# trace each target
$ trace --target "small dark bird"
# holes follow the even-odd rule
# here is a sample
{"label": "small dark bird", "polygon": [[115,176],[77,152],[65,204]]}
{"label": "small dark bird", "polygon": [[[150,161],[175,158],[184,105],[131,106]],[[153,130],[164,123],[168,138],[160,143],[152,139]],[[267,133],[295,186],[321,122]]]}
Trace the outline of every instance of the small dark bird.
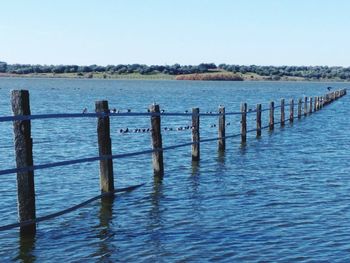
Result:
{"label": "small dark bird", "polygon": [[130,113],[131,111],[131,109],[127,109],[127,112]]}
{"label": "small dark bird", "polygon": [[164,113],[165,112],[164,108],[162,111],[161,109],[161,113]]}
{"label": "small dark bird", "polygon": [[87,113],[87,108],[84,108],[82,113],[84,114]]}
{"label": "small dark bird", "polygon": [[188,113],[188,110],[185,110],[185,113]]}
{"label": "small dark bird", "polygon": [[112,113],[116,113],[117,110],[115,109],[117,108],[113,108],[112,111]]}
{"label": "small dark bird", "polygon": [[332,88],[333,87],[327,87],[327,89],[329,92]]}

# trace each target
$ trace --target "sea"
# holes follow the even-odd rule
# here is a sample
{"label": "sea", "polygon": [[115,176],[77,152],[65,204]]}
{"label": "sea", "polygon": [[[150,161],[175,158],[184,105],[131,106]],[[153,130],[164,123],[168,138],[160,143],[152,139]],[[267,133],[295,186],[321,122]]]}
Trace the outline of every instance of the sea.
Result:
{"label": "sea", "polygon": [[[146,113],[150,105],[158,104],[164,113],[190,113],[195,106],[206,116],[200,116],[200,135],[203,140],[218,137],[218,107],[224,106],[227,114],[226,119],[226,136],[237,135],[226,139],[226,151],[218,151],[218,141],[201,142],[201,160],[192,163],[190,146],[164,151],[164,179],[160,180],[154,178],[151,153],[113,160],[114,182],[117,189],[138,185],[143,185],[131,191],[117,193],[114,198],[106,200],[98,199],[72,212],[38,223],[36,234],[32,236],[22,236],[17,228],[0,232],[0,262],[350,262],[350,150],[349,94],[318,111],[280,126],[280,107],[275,109],[276,126],[273,131],[263,130],[261,138],[256,138],[256,105],[261,102],[263,126],[268,125],[268,108],[271,101],[278,105],[283,97],[286,102],[286,116],[289,116],[289,101],[294,98],[295,104],[299,98],[321,96],[328,92],[327,86],[333,90],[347,88],[349,83],[303,82],[260,82],[248,81],[238,82],[151,80],[109,80],[0,78],[0,117],[11,116],[11,90],[29,89],[31,114],[82,113],[85,108],[88,113],[95,113],[95,101],[108,100],[110,108],[119,112]],[[98,156],[96,117],[83,118],[64,118],[36,119],[31,121],[32,130],[34,165]],[[100,194],[99,177],[99,161],[35,170],[36,216],[40,217],[72,207]],[[150,116],[123,116],[110,116],[112,148],[113,155],[151,150]],[[0,227],[18,221],[16,174],[0,175]],[[182,116],[161,116],[163,147],[191,142],[191,115]],[[0,122],[0,170],[15,168],[15,163],[12,122]],[[249,111],[247,115],[249,131],[246,144],[241,144],[239,111],[242,103],[247,103]]]}

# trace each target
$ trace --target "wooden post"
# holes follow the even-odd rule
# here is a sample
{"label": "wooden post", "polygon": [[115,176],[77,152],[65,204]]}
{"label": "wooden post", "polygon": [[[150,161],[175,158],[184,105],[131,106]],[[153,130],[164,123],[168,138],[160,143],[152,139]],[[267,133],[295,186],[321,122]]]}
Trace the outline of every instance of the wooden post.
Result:
{"label": "wooden post", "polygon": [[317,110],[317,97],[314,97],[314,112],[318,111]]}
{"label": "wooden post", "polygon": [[285,99],[281,99],[281,113],[280,118],[281,124],[280,124],[282,128],[285,124]]}
{"label": "wooden post", "polygon": [[308,102],[308,97],[305,97],[304,100],[304,116],[306,116],[308,112],[308,104],[307,106]]}
{"label": "wooden post", "polygon": [[100,189],[102,193],[114,191],[114,185],[113,164],[113,160],[110,158],[112,154],[111,146],[110,129],[110,120],[108,115],[109,113],[108,101],[104,100],[100,101],[95,101],[95,113],[103,113],[107,115],[105,116],[98,117],[97,124],[97,132],[98,140],[99,156],[107,158],[100,160]]}
{"label": "wooden post", "polygon": [[261,104],[257,104],[256,109],[256,126],[257,132],[256,136],[259,137],[261,136],[261,128],[262,130],[261,122],[261,118],[262,108]]}
{"label": "wooden post", "polygon": [[225,107],[221,106],[220,106],[218,111],[220,115],[219,117],[218,130],[218,134],[219,138],[218,143],[218,150],[220,151],[224,151],[225,149]]}
{"label": "wooden post", "polygon": [[[36,218],[35,197],[34,174],[34,170],[23,171],[17,172],[17,188],[19,221],[20,223],[37,219]],[[14,132],[14,140],[16,160],[16,165],[17,169],[31,167],[33,166],[33,160],[32,147],[33,145],[31,135],[31,120],[17,120],[13,122]],[[30,116],[30,111],[29,92],[26,90],[14,90],[11,94],[11,99],[12,109],[14,116]],[[26,226],[20,227],[20,232],[25,235],[29,234],[30,235],[36,233],[36,224],[34,223]]]}
{"label": "wooden post", "polygon": [[298,111],[297,115],[298,119],[300,119],[302,114],[302,100],[300,97],[298,100]]}
{"label": "wooden post", "polygon": [[270,116],[269,123],[269,129],[271,132],[274,128],[274,103],[272,100],[270,103],[270,114],[269,118]]}
{"label": "wooden post", "polygon": [[200,124],[199,113],[199,108],[192,108],[192,142],[194,142],[192,145],[192,161],[199,161],[200,159],[200,135],[199,128]]}
{"label": "wooden post", "polygon": [[294,120],[294,99],[290,99],[290,102],[289,105],[290,103],[289,107],[290,105],[289,114],[290,112],[289,116],[289,120],[291,124]]}
{"label": "wooden post", "polygon": [[309,114],[311,114],[313,109],[313,99],[314,98],[310,97],[309,104]]}
{"label": "wooden post", "polygon": [[246,142],[247,130],[247,123],[246,119],[247,113],[247,103],[242,103],[241,106],[241,143],[245,143]]}
{"label": "wooden post", "polygon": [[151,118],[151,130],[152,146],[154,151],[152,154],[152,159],[154,174],[154,176],[160,179],[162,179],[164,175],[163,153],[162,146],[161,125],[160,109],[158,105],[153,104],[149,108],[150,113],[152,113]]}

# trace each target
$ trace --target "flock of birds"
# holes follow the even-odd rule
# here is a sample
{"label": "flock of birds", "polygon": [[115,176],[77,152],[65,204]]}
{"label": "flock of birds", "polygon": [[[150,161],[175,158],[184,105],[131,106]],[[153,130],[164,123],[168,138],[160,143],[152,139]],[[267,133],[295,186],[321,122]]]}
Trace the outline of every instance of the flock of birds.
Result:
{"label": "flock of birds", "polygon": [[[132,129],[127,128],[123,129],[121,129],[120,128],[119,133],[125,134],[126,133],[147,133],[152,131],[152,129],[150,128],[136,128]],[[163,130],[166,131],[182,131],[191,130],[194,128],[193,127],[188,125],[186,126],[182,126],[174,128],[172,127],[164,127]],[[124,111],[114,108],[110,110],[113,113],[120,113]],[[84,114],[88,112],[88,108],[84,108],[82,112]],[[208,127],[213,128],[218,126],[216,124],[212,124]],[[127,109],[123,112],[131,113],[131,109]],[[213,112],[211,111],[207,111],[206,114],[213,114]],[[329,91],[332,90],[332,87],[327,87],[328,92]],[[184,113],[188,113],[190,111],[186,110],[185,109]],[[232,123],[229,122],[225,124],[228,126]],[[254,111],[252,109],[248,109],[248,112]],[[166,110],[161,110],[161,113],[164,113],[165,111]],[[149,112],[149,108],[147,111]]]}
{"label": "flock of birds", "polygon": [[[128,133],[147,133],[152,131],[152,128],[124,128],[126,129],[121,129],[120,128],[119,133],[123,134]],[[187,126],[171,127],[165,127],[161,129],[164,131],[182,131],[191,130],[194,128],[191,126],[187,125]],[[217,125],[215,124],[210,124],[209,127],[212,128],[217,127]],[[228,126],[232,124],[229,122],[225,125]]]}

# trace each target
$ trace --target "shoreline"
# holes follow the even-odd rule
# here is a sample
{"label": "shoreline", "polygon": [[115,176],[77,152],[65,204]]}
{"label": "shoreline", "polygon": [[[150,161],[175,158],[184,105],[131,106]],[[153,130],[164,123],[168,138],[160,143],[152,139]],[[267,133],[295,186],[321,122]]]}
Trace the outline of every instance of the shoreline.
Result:
{"label": "shoreline", "polygon": [[201,80],[195,80],[179,79],[175,78],[180,75],[144,75],[138,74],[114,75],[110,75],[106,77],[102,77],[98,74],[95,76],[77,76],[65,74],[14,74],[2,73],[0,76],[0,80],[3,79],[65,79],[88,80],[145,80],[174,81],[203,81],[207,82],[216,81],[224,82],[231,81],[238,82],[242,81],[247,82],[312,82],[319,83],[317,82],[330,83],[349,83],[350,81],[346,80],[336,79],[316,79],[298,78],[282,77],[279,79],[271,79],[267,77],[261,76],[258,78],[251,78],[246,76],[242,76],[244,79],[239,81],[235,80],[214,80],[209,79]]}

